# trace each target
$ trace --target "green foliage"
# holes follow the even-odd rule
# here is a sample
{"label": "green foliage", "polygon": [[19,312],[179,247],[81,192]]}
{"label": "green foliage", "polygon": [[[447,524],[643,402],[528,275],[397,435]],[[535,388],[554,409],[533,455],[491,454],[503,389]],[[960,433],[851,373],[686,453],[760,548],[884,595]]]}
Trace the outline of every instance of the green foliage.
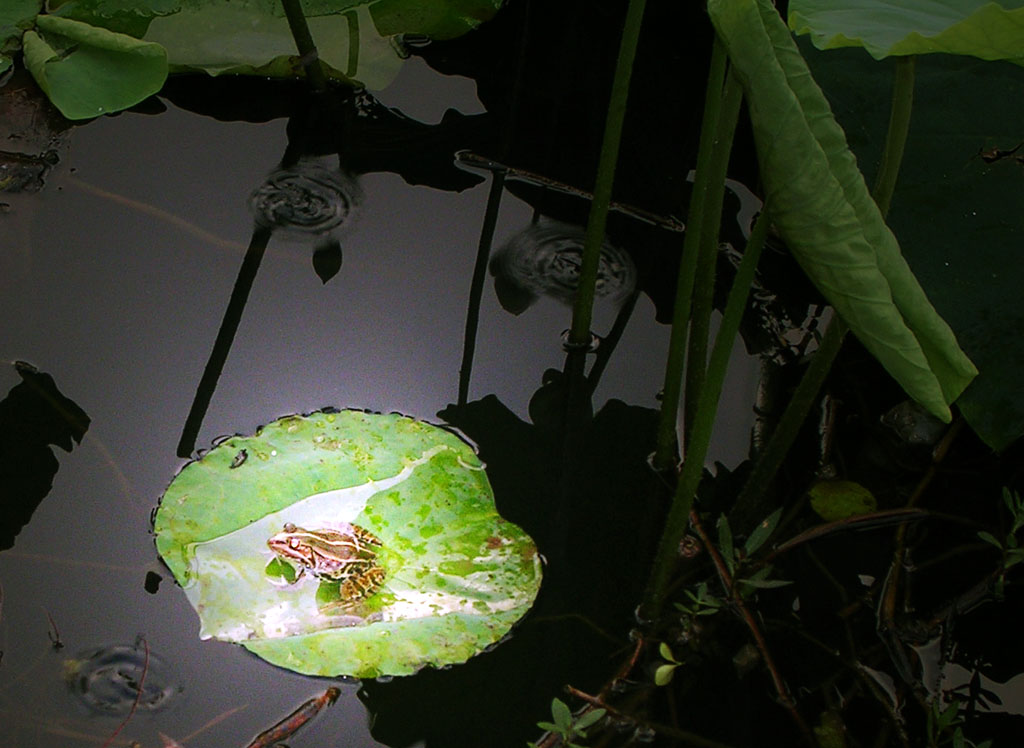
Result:
{"label": "green foliage", "polygon": [[23,42],[26,65],[39,85],[67,119],[86,119],[125,109],[158,92],[162,87],[168,72],[166,52],[160,45],[135,39],[129,36],[68,19],[44,15],[36,18],[36,28],[25,32]]}
{"label": "green foliage", "polygon": [[[273,77],[301,76],[296,45],[278,0],[53,0],[50,14],[37,15],[42,8],[40,0],[4,0],[0,13],[0,73],[11,65],[11,52],[23,45],[26,65],[42,89],[68,119],[86,119],[126,109],[160,90],[169,72],[201,71],[210,74],[246,74]],[[327,76],[379,90],[389,84],[403,64],[394,37],[409,32],[447,39],[467,32],[495,14],[503,0],[308,0],[302,5]]]}
{"label": "green foliage", "polygon": [[987,60],[1005,60],[1024,65],[1024,36],[1020,31],[1024,21],[1024,9],[1001,7],[1009,4],[978,0],[947,0],[940,4],[932,0],[903,0],[898,3],[880,3],[875,0],[792,0],[789,5],[789,26],[796,34],[809,34],[819,50],[862,45],[876,60],[891,55],[911,55],[940,52],[975,56]]}
{"label": "green foliage", "polygon": [[952,748],[990,748],[992,744],[991,740],[975,743],[964,736],[963,729],[964,721],[958,716],[961,705],[958,699],[953,699],[947,706],[943,707],[938,699],[931,702],[926,724],[926,731],[929,748],[938,748],[942,746],[952,746]]}
{"label": "green foliage", "polygon": [[1006,573],[1014,566],[1024,561],[1024,551],[1018,533],[1024,525],[1024,502],[1019,495],[1004,487],[1003,492],[1003,500],[1011,518],[1011,525],[1001,541],[987,531],[980,531],[976,534],[980,539],[992,545],[1002,553],[1002,564],[999,576],[996,581],[995,590],[997,595],[1002,595],[1004,590]]}
{"label": "green foliage", "polygon": [[[583,748],[573,741],[577,738],[585,738],[587,729],[599,722],[606,715],[606,710],[601,708],[589,710],[577,719],[573,715],[568,706],[558,698],[554,698],[551,704],[552,722],[543,721],[537,722],[538,727],[546,731],[554,733],[560,736],[562,745],[571,748]],[[535,744],[531,742],[527,745],[536,748]]]}
{"label": "green foliage", "polygon": [[667,643],[663,642],[659,646],[659,653],[666,663],[657,667],[655,673],[655,684],[658,686],[664,686],[671,682],[676,668],[684,663],[676,659]]}
{"label": "green foliage", "polygon": [[723,600],[709,593],[706,582],[702,582],[696,586],[696,592],[686,589],[684,594],[690,599],[690,603],[675,603],[675,607],[682,612],[691,616],[708,616],[716,613],[726,604]]}
{"label": "green foliage", "polygon": [[709,12],[745,90],[766,192],[774,221],[800,265],[866,347],[914,399],[947,423],[951,417],[948,406],[978,372],[960,349],[950,329],[936,313],[903,258],[894,235],[889,230],[869,192],[844,135],[775,8],[764,0],[709,0]]}
{"label": "green foliage", "polygon": [[735,584],[744,586],[744,592],[748,592],[753,588],[769,589],[788,585],[793,582],[769,578],[774,568],[769,564],[762,565],[752,573],[744,574],[744,561],[754,554],[773,533],[783,510],[779,508],[762,521],[751,533],[741,549],[735,548],[732,534],[726,515],[720,517],[718,523],[718,532],[719,548],[724,562]]}

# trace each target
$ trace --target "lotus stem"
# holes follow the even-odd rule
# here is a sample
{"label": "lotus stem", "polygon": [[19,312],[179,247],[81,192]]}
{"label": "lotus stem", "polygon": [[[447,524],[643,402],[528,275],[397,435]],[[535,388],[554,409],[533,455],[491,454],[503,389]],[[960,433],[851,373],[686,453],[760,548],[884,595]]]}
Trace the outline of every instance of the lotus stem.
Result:
{"label": "lotus stem", "polygon": [[586,228],[578,288],[575,300],[569,338],[570,345],[576,347],[588,346],[591,338],[590,330],[601,246],[603,241],[618,156],[632,70],[639,37],[646,0],[629,0],[613,82],[595,183],[594,193]]}
{"label": "lotus stem", "polygon": [[704,220],[705,204],[710,182],[710,169],[721,104],[727,58],[724,47],[716,35],[712,52],[698,154],[695,181],[690,203],[678,275],[673,316],[654,460],[655,469],[666,470],[676,467],[679,457],[677,443],[677,414],[685,362],[685,351],[694,282],[697,270],[698,250]]}
{"label": "lotus stem", "polygon": [[897,57],[894,73],[893,90],[889,123],[880,166],[872,192],[875,200],[883,216],[888,214],[904,152],[909,129],[913,99],[916,57],[912,56]]}
{"label": "lotus stem", "polygon": [[726,176],[731,149],[742,100],[742,87],[734,75],[727,73],[716,127],[701,231],[690,321],[684,401],[684,446],[688,443],[692,417],[696,410],[706,373],[708,344],[713,302],[717,259]]}
{"label": "lotus stem", "polygon": [[311,88],[315,92],[320,93],[327,89],[326,77],[320,63],[317,49],[314,43],[305,18],[302,11],[299,0],[281,0],[285,14]]}
{"label": "lotus stem", "polygon": [[734,342],[746,304],[769,224],[768,211],[762,211],[751,233],[729,294],[722,321],[711,352],[705,380],[697,406],[686,456],[656,555],[644,602],[645,615],[655,617],[661,609],[678,556],[678,548],[688,528],[691,508],[702,473],[723,382]]}

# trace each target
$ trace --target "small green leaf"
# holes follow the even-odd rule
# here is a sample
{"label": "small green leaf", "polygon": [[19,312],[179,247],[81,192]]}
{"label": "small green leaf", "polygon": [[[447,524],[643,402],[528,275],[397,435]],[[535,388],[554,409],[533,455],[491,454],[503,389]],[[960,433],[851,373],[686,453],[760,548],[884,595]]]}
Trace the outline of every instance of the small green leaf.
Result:
{"label": "small green leaf", "polygon": [[661,642],[659,646],[659,653],[662,658],[670,662],[676,662],[672,652],[669,646],[666,642]]}
{"label": "small green leaf", "polygon": [[739,582],[746,585],[761,589],[771,589],[786,586],[794,583],[790,580],[763,580],[741,579]]}
{"label": "small green leaf", "polygon": [[547,721],[540,721],[536,723],[539,728],[548,732],[561,732],[561,728],[557,725]]}
{"label": "small green leaf", "polygon": [[658,667],[655,672],[655,682],[657,686],[663,686],[668,684],[673,679],[674,671],[678,666],[674,664],[666,664]]}
{"label": "small green leaf", "polygon": [[780,507],[769,515],[760,523],[755,528],[748,537],[744,547],[745,554],[748,556],[753,555],[773,533],[782,515],[782,508]]}
{"label": "small green leaf", "polygon": [[572,725],[572,715],[568,706],[557,697],[552,700],[551,708],[553,719],[560,730],[568,731]]}
{"label": "small green leaf", "polygon": [[977,531],[977,537],[1001,550],[1003,549],[1003,544],[998,540],[990,533],[986,531]]}
{"label": "small green leaf", "polygon": [[575,723],[574,728],[578,733],[582,730],[591,727],[601,720],[605,715],[607,711],[603,708],[598,708],[590,711],[580,717]]}

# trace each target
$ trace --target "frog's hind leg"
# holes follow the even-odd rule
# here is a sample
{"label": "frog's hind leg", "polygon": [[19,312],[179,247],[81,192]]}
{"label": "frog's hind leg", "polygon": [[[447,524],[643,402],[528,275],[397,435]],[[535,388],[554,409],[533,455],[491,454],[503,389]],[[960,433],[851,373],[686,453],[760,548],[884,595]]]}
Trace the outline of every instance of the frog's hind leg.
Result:
{"label": "frog's hind leg", "polygon": [[386,571],[380,567],[373,567],[365,572],[345,580],[340,587],[341,600],[356,602],[369,597],[375,593],[383,583],[386,577]]}

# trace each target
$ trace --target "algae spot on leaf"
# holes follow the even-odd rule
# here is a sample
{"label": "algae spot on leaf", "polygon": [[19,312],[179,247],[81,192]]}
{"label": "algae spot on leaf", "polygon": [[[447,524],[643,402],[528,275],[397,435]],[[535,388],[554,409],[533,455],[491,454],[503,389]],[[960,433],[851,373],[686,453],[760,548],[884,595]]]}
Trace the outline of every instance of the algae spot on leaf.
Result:
{"label": "algae spot on leaf", "polygon": [[[158,550],[201,617],[201,637],[238,642],[270,662],[302,673],[364,677],[409,674],[426,665],[442,666],[461,662],[499,640],[532,605],[542,578],[535,544],[521,529],[498,516],[489,482],[473,449],[449,431],[399,415],[343,411],[326,420],[321,413],[283,418],[262,428],[257,436],[231,438],[183,468],[165,492],[154,521]],[[270,457],[230,468],[240,449]],[[325,456],[323,438],[340,445]]]}

